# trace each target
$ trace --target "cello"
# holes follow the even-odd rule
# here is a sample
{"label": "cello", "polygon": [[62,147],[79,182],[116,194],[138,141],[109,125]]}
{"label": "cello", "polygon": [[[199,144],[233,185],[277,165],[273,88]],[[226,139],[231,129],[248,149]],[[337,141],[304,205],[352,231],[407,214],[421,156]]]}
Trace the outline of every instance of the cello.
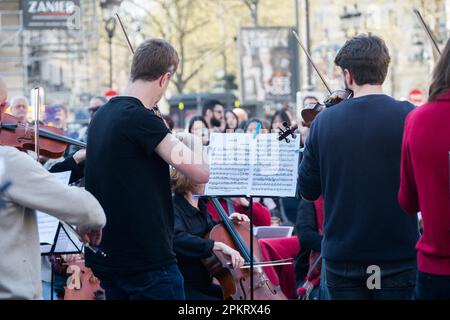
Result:
{"label": "cello", "polygon": [[[244,266],[239,269],[233,269],[228,257],[221,252],[216,252],[210,257],[202,261],[210,273],[210,275],[218,280],[222,289],[224,299],[229,300],[250,300],[252,293],[251,277],[253,277],[254,286],[253,289],[253,296],[255,300],[288,300],[279,287],[272,284],[263,270],[263,266],[268,266],[288,264],[293,263],[290,260],[266,262],[261,262],[261,254],[259,246],[254,246],[254,254],[252,258],[249,247],[249,241],[257,242],[256,237],[251,236],[249,222],[234,222],[230,220],[217,198],[210,198],[222,221],[211,230],[207,237],[212,240],[221,242],[240,252],[245,261]],[[249,267],[252,260],[255,267],[252,274]]]}

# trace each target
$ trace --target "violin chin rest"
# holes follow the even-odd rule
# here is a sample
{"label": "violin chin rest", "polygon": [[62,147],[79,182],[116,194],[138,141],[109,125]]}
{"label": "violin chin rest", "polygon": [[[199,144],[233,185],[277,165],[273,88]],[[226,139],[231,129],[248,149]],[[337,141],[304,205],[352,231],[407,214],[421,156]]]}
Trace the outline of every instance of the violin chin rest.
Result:
{"label": "violin chin rest", "polygon": [[318,110],[314,109],[304,109],[301,111],[301,115],[305,123],[309,123],[313,121],[318,114],[322,111],[322,109]]}

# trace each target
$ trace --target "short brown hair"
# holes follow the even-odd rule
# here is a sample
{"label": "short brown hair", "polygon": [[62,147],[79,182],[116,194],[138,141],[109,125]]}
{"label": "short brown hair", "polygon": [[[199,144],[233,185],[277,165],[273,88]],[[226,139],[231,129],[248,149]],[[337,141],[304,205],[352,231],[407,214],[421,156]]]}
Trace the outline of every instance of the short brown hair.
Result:
{"label": "short brown hair", "polygon": [[133,59],[130,78],[132,82],[137,80],[152,81],[156,80],[167,72],[174,74],[178,66],[179,58],[175,49],[167,42],[161,39],[150,39],[143,42],[136,50]]}
{"label": "short brown hair", "polygon": [[383,39],[377,36],[369,35],[359,35],[349,40],[348,40],[338,53],[335,59],[335,64],[343,69],[348,69],[354,80],[357,85],[362,85],[366,84],[377,85],[383,84],[386,78],[390,61],[389,51]]}

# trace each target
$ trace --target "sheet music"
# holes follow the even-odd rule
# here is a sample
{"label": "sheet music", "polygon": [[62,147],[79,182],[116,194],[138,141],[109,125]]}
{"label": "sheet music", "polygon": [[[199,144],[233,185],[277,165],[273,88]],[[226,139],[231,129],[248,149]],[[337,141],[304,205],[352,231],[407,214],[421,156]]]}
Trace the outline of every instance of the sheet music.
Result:
{"label": "sheet music", "polygon": [[39,240],[41,244],[53,244],[58,226],[59,222],[59,220],[54,217],[51,216],[46,214],[39,211],[37,211],[37,216],[39,235]]}
{"label": "sheet music", "polygon": [[210,179],[206,186],[205,194],[211,196],[226,196],[237,195],[279,197],[294,197],[296,192],[298,169],[300,138],[291,139],[290,143],[278,140],[277,134],[261,134],[257,135],[240,133],[211,133],[209,158],[210,164]]}

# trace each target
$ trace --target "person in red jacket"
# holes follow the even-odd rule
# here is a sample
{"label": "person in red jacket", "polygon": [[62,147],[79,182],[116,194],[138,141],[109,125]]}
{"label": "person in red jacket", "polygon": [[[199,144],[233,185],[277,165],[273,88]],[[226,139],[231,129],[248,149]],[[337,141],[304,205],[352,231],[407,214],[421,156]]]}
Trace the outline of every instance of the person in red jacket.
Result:
{"label": "person in red jacket", "polygon": [[[233,198],[231,199],[219,199],[219,201],[226,212],[229,215],[235,212],[249,216],[250,212],[249,208],[250,202],[245,198]],[[271,226],[271,215],[269,209],[260,203],[255,201],[253,204],[253,222],[254,226]],[[211,201],[207,201],[207,208],[213,219],[213,220],[217,221],[221,220],[218,213]],[[231,201],[228,204],[227,201]]]}
{"label": "person in red jacket", "polygon": [[450,180],[449,176],[450,156],[450,63],[450,41],[448,41],[441,58],[435,68],[429,95],[429,102],[410,113],[406,120],[403,142],[401,170],[401,182],[398,196],[400,205],[406,212],[414,214],[419,211],[423,214],[423,234],[417,245],[418,255],[418,267],[419,271],[415,295],[416,299],[450,299]]}

